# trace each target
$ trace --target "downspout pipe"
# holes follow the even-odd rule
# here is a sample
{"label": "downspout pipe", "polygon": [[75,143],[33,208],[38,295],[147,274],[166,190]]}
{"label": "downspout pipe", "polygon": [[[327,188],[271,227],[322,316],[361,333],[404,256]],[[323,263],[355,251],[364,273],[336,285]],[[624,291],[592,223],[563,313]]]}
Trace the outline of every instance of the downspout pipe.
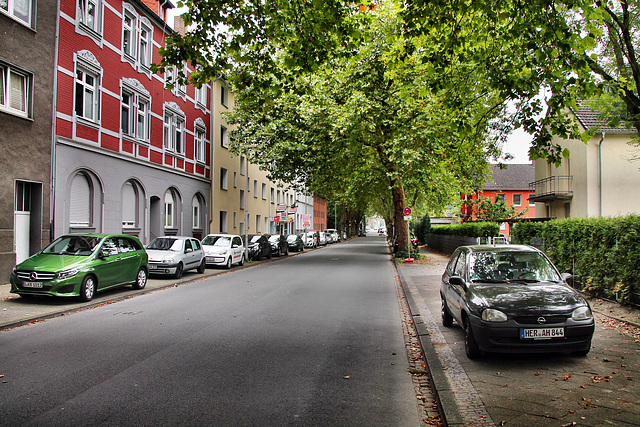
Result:
{"label": "downspout pipe", "polygon": [[599,217],[603,217],[603,192],[602,183],[603,179],[602,168],[602,147],[606,134],[603,130],[601,138],[598,144],[598,169],[599,201]]}

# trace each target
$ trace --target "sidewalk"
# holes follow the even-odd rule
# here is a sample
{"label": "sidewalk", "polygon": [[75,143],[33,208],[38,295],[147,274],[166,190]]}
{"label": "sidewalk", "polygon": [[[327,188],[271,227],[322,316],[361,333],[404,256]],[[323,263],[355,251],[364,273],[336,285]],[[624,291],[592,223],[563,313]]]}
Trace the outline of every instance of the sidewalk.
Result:
{"label": "sidewalk", "polygon": [[573,358],[565,355],[529,356],[489,355],[478,361],[470,361],[464,356],[462,332],[456,324],[450,328],[443,328],[440,319],[439,282],[450,256],[420,248],[429,259],[408,263],[396,262],[398,272],[425,357],[444,423],[449,426],[540,425],[558,426],[565,425],[599,425],[603,423],[618,425],[638,425],[640,417],[639,393],[633,380],[640,380],[640,310],[599,299],[588,298],[596,317],[597,326],[592,350],[586,358]]}

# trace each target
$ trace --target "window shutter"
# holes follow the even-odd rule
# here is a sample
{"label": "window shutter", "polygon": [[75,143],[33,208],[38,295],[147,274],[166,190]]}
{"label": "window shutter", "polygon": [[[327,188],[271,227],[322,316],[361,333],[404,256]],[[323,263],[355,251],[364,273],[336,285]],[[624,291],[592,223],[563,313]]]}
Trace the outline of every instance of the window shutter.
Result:
{"label": "window shutter", "polygon": [[124,227],[136,227],[136,221],[137,199],[135,190],[132,184],[129,182],[124,185],[123,191],[123,213],[122,222]]}
{"label": "window shutter", "polygon": [[91,187],[85,175],[81,174],[77,174],[72,181],[70,199],[70,226],[90,226],[91,210]]}

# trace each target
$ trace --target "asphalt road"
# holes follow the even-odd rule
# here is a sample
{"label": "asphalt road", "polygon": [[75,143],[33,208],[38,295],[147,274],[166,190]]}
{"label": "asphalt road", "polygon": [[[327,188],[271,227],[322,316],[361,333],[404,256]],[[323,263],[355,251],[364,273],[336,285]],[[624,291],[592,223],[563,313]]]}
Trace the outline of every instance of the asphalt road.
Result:
{"label": "asphalt road", "polygon": [[394,280],[395,272],[384,239],[370,238],[355,240],[297,256],[209,278],[0,332],[0,425],[151,425],[282,426],[286,425],[323,426],[415,426],[420,425],[413,385],[407,359]]}

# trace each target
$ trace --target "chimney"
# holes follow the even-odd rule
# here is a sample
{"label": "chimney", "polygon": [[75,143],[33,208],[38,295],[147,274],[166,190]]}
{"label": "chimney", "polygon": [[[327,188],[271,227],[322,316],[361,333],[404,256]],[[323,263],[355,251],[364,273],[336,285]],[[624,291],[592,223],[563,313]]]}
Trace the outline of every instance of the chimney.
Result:
{"label": "chimney", "polygon": [[186,31],[184,19],[183,19],[182,15],[178,15],[174,17],[174,30],[182,36],[186,36]]}

